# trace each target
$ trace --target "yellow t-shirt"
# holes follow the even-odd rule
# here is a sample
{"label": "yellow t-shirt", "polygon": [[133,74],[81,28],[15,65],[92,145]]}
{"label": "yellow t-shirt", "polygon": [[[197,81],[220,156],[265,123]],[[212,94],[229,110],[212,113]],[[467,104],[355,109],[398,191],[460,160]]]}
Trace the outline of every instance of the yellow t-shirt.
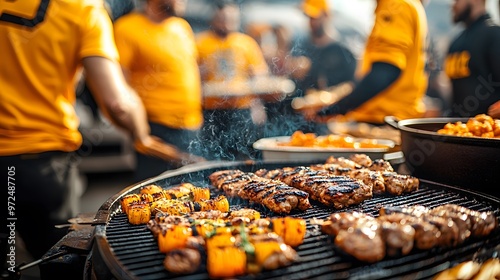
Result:
{"label": "yellow t-shirt", "polygon": [[370,69],[372,64],[376,62],[385,62],[396,66],[401,69],[401,75],[391,86],[353,111],[346,114],[347,119],[377,123],[383,123],[384,116],[391,115],[401,119],[421,117],[425,111],[423,100],[427,86],[427,76],[425,72],[425,54],[427,31],[427,22],[424,8],[419,0],[378,0],[375,12],[376,20],[372,31],[367,41],[360,74],[365,75]]}
{"label": "yellow t-shirt", "polygon": [[61,151],[74,151],[81,145],[82,137],[78,130],[79,121],[74,110],[75,94],[74,89],[76,72],[83,58],[91,56],[101,56],[117,61],[117,53],[113,38],[111,21],[100,0],[90,0],[12,1],[0,0],[0,49],[2,53],[0,60],[0,156],[60,150]]}
{"label": "yellow t-shirt", "polygon": [[[268,73],[268,68],[261,50],[259,46],[255,40],[246,34],[235,32],[231,33],[225,38],[218,37],[211,31],[206,31],[198,34],[196,41],[199,55],[199,63],[202,74],[202,80],[208,82],[223,82],[235,86],[246,81],[253,75],[261,75]],[[204,100],[204,108],[209,110],[220,109],[240,109],[249,108],[252,100],[250,97],[228,99],[215,97],[206,97]]]}
{"label": "yellow t-shirt", "polygon": [[133,12],[118,19],[115,23],[115,39],[120,56],[120,62],[123,68],[130,74],[129,83],[139,94],[145,106],[149,120],[169,127],[181,129],[196,129],[201,127],[203,120],[202,113],[201,84],[197,60],[197,52],[192,29],[184,19],[175,17],[169,18],[160,23],[153,23],[142,14]]}

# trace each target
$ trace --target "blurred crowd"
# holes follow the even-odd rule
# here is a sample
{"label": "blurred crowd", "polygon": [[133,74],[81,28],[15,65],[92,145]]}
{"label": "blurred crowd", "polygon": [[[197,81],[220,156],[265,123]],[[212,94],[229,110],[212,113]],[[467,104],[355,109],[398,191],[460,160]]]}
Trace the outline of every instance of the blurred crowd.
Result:
{"label": "blurred crowd", "polygon": [[[371,29],[363,40],[361,52],[331,24],[336,15],[329,0],[290,1],[304,18],[307,34],[298,36],[286,20],[279,22],[242,22],[242,0],[106,0],[104,7],[97,1],[42,1],[34,7],[24,6],[17,1],[6,1],[0,21],[0,48],[6,51],[0,72],[0,118],[0,164],[31,172],[18,181],[19,215],[37,222],[18,228],[32,255],[39,258],[59,237],[53,226],[74,215],[70,200],[78,172],[71,155],[83,143],[78,128],[78,117],[72,107],[77,96],[98,115],[101,111],[112,123],[127,132],[133,140],[137,158],[136,181],[142,180],[182,165],[209,160],[236,160],[259,159],[259,153],[251,146],[258,138],[293,134],[297,130],[321,134],[328,133],[330,122],[358,122],[383,127],[386,115],[401,119],[445,116],[468,117],[485,112],[494,117],[500,117],[500,28],[487,11],[485,0],[450,0],[452,16],[449,20],[463,29],[451,37],[445,53],[439,53],[428,25],[424,0],[373,0],[374,15]],[[209,4],[196,23],[185,16],[190,2]],[[279,17],[281,11],[275,10],[272,17]],[[34,225],[41,231],[32,231]]]}
{"label": "blurred crowd", "polygon": [[[498,31],[486,8],[486,1],[470,0],[449,1],[450,21],[464,31],[460,34],[449,33],[446,50],[428,25],[425,8],[429,1],[377,1],[372,27],[362,40],[364,45],[361,52],[332,23],[337,15],[331,1],[323,0],[291,1],[289,4],[302,13],[308,34],[297,34],[297,28],[285,20],[246,20],[243,25],[240,8],[244,7],[245,1],[218,0],[214,1],[174,0],[153,0],[119,1],[107,0],[108,9],[117,29],[115,36],[120,51],[133,45],[140,45],[133,59],[129,59],[130,50],[125,51],[127,62],[121,64],[127,72],[131,61],[141,61],[130,81],[145,103],[152,127],[160,125],[167,129],[155,134],[184,151],[211,160],[237,160],[259,158],[259,152],[252,149],[252,143],[263,137],[289,135],[298,130],[323,134],[329,132],[328,122],[361,122],[379,126],[384,124],[384,117],[390,115],[399,119],[425,117],[469,117],[478,114],[498,111],[499,90],[496,81],[500,80],[498,68]],[[118,28],[126,22],[134,22],[133,17],[163,25],[163,41],[154,41],[150,39],[154,26],[132,24],[130,28]],[[188,59],[196,59],[200,73],[199,77],[185,78],[194,75],[192,62],[189,69],[178,67]],[[142,162],[137,166],[146,166],[151,175],[170,167],[154,162],[149,166]],[[149,80],[149,75],[159,75],[154,80],[158,87],[147,91],[143,82]],[[279,79],[292,81],[295,87],[291,93],[279,86]],[[180,39],[166,30],[181,26],[187,36]],[[249,86],[248,81],[262,81],[259,90]],[[185,7],[202,9],[196,18]],[[122,36],[131,38],[137,42],[119,43]],[[156,15],[164,15],[152,20],[144,7]],[[172,40],[182,40],[190,44],[174,44]],[[193,88],[196,78],[201,83],[199,88]],[[180,125],[187,120],[194,123],[190,125]],[[466,42],[476,42],[476,47],[469,46]],[[170,53],[176,53],[178,61],[172,58]],[[177,133],[186,134],[172,139]],[[469,40],[470,36],[476,36],[477,40]]]}

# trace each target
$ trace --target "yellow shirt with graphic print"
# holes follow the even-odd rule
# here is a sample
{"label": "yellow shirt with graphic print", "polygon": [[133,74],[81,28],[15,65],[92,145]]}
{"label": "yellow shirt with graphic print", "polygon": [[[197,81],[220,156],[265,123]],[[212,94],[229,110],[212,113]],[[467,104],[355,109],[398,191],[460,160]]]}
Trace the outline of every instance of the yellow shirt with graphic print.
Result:
{"label": "yellow shirt with graphic print", "polygon": [[[263,75],[268,73],[268,68],[261,50],[259,46],[255,40],[246,34],[235,32],[231,33],[225,38],[221,38],[211,31],[205,31],[197,35],[197,46],[199,54],[199,63],[202,74],[202,80],[205,82],[224,82],[230,88],[231,86],[238,87],[253,76]],[[249,108],[251,104],[252,98],[248,96],[240,98],[210,97],[204,97],[204,108],[209,110],[222,109],[242,109]]]}
{"label": "yellow shirt with graphic print", "polygon": [[152,22],[143,14],[134,12],[118,19],[115,23],[115,40],[120,56],[120,63],[129,75],[128,80],[132,88],[136,90],[143,102],[147,112],[149,121],[178,129],[199,129],[203,122],[201,92],[201,84],[197,62],[197,52],[193,32],[190,26],[184,19],[176,17],[169,18],[159,23]]}
{"label": "yellow shirt with graphic print", "polygon": [[83,58],[91,56],[99,56],[117,60],[118,56],[113,38],[112,24],[101,0],[53,0],[11,1],[1,0],[0,9],[0,48],[2,52],[0,62],[0,155],[3,156],[51,151],[74,151],[81,145],[82,137],[78,130],[79,121],[74,109],[75,95],[75,76]]}
{"label": "yellow shirt with graphic print", "polygon": [[427,22],[424,8],[419,0],[378,0],[375,12],[376,20],[372,31],[367,41],[361,68],[361,76],[369,72],[372,64],[376,62],[385,62],[402,69],[399,78],[388,88],[354,110],[346,114],[346,118],[364,122],[383,123],[384,116],[391,115],[401,119],[421,117],[425,112],[425,107],[423,101],[427,86],[427,75],[425,71],[427,27]]}

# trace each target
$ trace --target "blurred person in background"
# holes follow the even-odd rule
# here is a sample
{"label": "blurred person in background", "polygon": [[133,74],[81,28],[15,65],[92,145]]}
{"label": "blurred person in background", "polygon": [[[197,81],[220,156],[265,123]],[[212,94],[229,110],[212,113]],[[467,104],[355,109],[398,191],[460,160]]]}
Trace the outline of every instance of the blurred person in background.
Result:
{"label": "blurred person in background", "polygon": [[300,77],[298,89],[305,92],[311,88],[323,90],[341,83],[346,82],[353,81],[356,68],[356,60],[352,52],[340,42],[334,39],[334,34],[330,27],[331,15],[330,8],[326,0],[305,0],[302,4],[302,10],[309,20],[310,38],[301,45],[295,46],[292,51],[292,55],[297,56],[305,56],[310,62],[310,66],[304,77]]}
{"label": "blurred person in background", "polygon": [[428,78],[425,71],[427,26],[425,11],[420,0],[378,0],[375,12],[375,22],[366,44],[360,72],[361,78],[351,93],[332,105],[322,109],[317,114],[316,121],[324,121],[334,116],[343,115],[340,119],[377,124],[384,124],[384,116],[394,116],[400,119],[423,117],[425,110],[425,106],[423,102],[427,87]]}
{"label": "blurred person in background", "polygon": [[452,8],[453,23],[464,24],[466,28],[451,42],[445,61],[445,71],[452,83],[452,98],[449,115],[455,117],[472,117],[478,114],[489,114],[500,117],[500,27],[492,19],[486,11],[486,0],[454,0]]}
{"label": "blurred person in background", "polygon": [[[128,82],[139,95],[145,106],[152,134],[175,146],[179,150],[193,154],[193,158],[200,154],[199,135],[203,121],[202,110],[201,84],[197,60],[197,51],[193,32],[189,24],[181,17],[184,13],[187,0],[141,0],[143,6],[137,11],[126,15],[117,20],[114,25],[116,43],[120,57],[120,63]],[[137,153],[135,180],[142,180],[159,174],[167,170],[179,167],[162,160]]]}
{"label": "blurred person in background", "polygon": [[204,115],[203,140],[207,153],[207,159],[239,160],[257,157],[251,145],[258,139],[258,128],[252,117],[252,111],[255,99],[246,91],[245,84],[252,78],[267,76],[269,71],[261,50],[256,41],[248,35],[238,31],[240,27],[240,8],[234,1],[226,0],[214,1],[214,12],[209,30],[200,33],[197,37],[197,44],[199,55],[199,64],[201,76],[205,89],[211,85],[216,85],[212,93],[204,92]]}
{"label": "blurred person in background", "polygon": [[[335,39],[335,34],[331,27],[331,9],[326,0],[304,0],[301,5],[302,12],[309,18],[309,37],[305,40],[298,41],[289,51],[289,55],[285,58],[284,68],[290,77],[296,81],[297,88],[293,98],[301,97],[314,92],[326,90],[343,83],[354,81],[357,62],[352,52],[340,42]],[[292,97],[275,104],[268,104],[268,122],[271,127],[266,130],[266,136],[290,135],[296,130],[323,134],[328,132],[328,128],[323,124],[307,122],[301,114],[292,109]]]}
{"label": "blurred person in background", "polygon": [[[11,182],[2,195],[13,207],[9,213],[6,201],[1,216],[0,242],[2,249],[2,266],[6,257],[7,237],[10,233],[6,223],[7,217],[14,218],[15,229],[23,240],[26,248],[33,258],[39,258],[66,234],[67,229],[55,228],[60,224],[65,224],[80,210],[76,208],[79,197],[75,197],[79,182],[76,151],[82,143],[82,137],[78,130],[79,120],[73,107],[76,97],[74,89],[77,71],[83,66],[88,84],[104,114],[116,125],[129,133],[139,150],[168,159],[181,160],[174,149],[150,135],[145,110],[138,96],[126,83],[118,62],[118,54],[113,38],[112,24],[102,2],[86,0],[54,0],[50,1],[15,1],[3,2],[0,23],[0,47],[3,53],[0,62],[0,139],[0,164],[4,183]],[[17,259],[18,264],[24,260]]]}

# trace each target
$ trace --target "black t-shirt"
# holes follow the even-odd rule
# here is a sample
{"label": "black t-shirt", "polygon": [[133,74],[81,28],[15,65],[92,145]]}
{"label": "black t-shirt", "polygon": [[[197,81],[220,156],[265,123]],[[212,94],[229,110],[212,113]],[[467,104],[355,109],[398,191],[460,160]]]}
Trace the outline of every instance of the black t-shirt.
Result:
{"label": "black t-shirt", "polygon": [[352,52],[340,43],[333,42],[323,47],[316,47],[308,42],[302,45],[299,52],[294,53],[308,57],[311,61],[311,68],[304,80],[298,82],[298,89],[304,91],[310,88],[315,88],[317,89],[330,87],[346,81],[353,81],[356,68],[356,60]]}
{"label": "black t-shirt", "polygon": [[453,89],[452,102],[449,115],[456,117],[468,117],[487,112],[489,106],[500,99],[500,27],[493,22],[489,15],[485,14],[479,18],[453,41],[450,47],[446,58],[445,67],[446,73],[451,80]]}

